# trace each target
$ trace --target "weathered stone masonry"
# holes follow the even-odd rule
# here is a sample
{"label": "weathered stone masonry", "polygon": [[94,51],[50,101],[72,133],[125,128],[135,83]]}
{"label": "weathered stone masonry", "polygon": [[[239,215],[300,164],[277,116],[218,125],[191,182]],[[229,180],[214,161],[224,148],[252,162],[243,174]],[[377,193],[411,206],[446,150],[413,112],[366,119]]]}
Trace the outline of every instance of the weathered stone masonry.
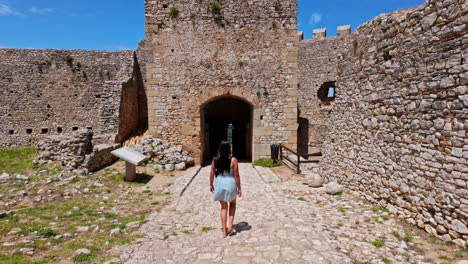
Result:
{"label": "weathered stone masonry", "polygon": [[[202,162],[206,155],[205,111],[227,99],[237,99],[252,109],[240,109],[246,113],[252,110],[250,151],[254,159],[270,155],[269,144],[286,143],[304,153],[321,150],[323,154],[320,170],[321,174],[384,204],[403,218],[446,240],[453,240],[462,246],[468,239],[468,140],[467,135],[468,83],[468,4],[460,0],[430,0],[420,8],[382,15],[368,22],[351,35],[347,27],[340,27],[338,37],[328,38],[325,30],[315,30],[314,39],[301,41],[297,33],[297,1],[291,1],[220,1],[220,9],[214,9],[210,1],[146,0],[146,37],[136,52],[37,50],[0,49],[0,146],[27,145],[46,135],[63,133],[88,127],[93,129],[95,143],[119,143],[139,130],[149,128],[151,133],[173,144],[182,145]],[[335,101],[319,99],[318,94],[331,85],[337,89]]]}
{"label": "weathered stone masonry", "polygon": [[350,26],[342,26],[338,28],[338,37],[326,37],[326,29],[320,29],[314,30],[313,39],[300,41],[299,46],[298,71],[299,84],[298,95],[299,121],[298,142],[298,150],[300,154],[306,154],[320,151],[322,143],[327,135],[328,119],[334,103],[325,101],[318,97],[319,90],[325,85],[335,83],[335,94],[340,94],[340,89],[336,85],[338,77],[338,65],[342,60],[342,54],[348,44],[348,39],[350,35]]}
{"label": "weathered stone masonry", "polygon": [[324,157],[321,164],[321,173],[331,180],[338,180],[350,188],[360,191],[372,198],[387,203],[389,208],[407,221],[438,235],[445,240],[458,239],[459,244],[468,239],[467,219],[468,213],[468,139],[466,133],[468,125],[468,97],[467,93],[468,71],[468,4],[463,1],[431,1],[419,8],[379,16],[360,27],[352,36],[350,48],[345,50],[338,71],[338,81],[339,93],[329,119],[328,134],[322,146]]}
{"label": "weathered stone masonry", "polygon": [[[296,144],[297,120],[297,13],[297,1],[277,1],[265,0],[252,2],[246,1],[220,1],[220,9],[218,13],[209,6],[213,1],[146,1],[146,49],[152,51],[154,60],[147,65],[147,74],[149,106],[149,126],[152,133],[172,143],[183,144],[186,149],[194,153],[201,163],[202,141],[201,107],[207,102],[222,97],[238,98],[249,103],[253,108],[253,158],[269,155],[269,145],[275,143]],[[171,10],[177,10],[177,16],[171,16]]]}
{"label": "weathered stone masonry", "polygon": [[0,115],[1,121],[0,132],[1,138],[0,147],[33,144],[39,139],[52,134],[60,134],[81,129],[92,129],[96,135],[94,139],[96,143],[107,143],[120,142],[140,127],[147,123],[145,114],[146,108],[144,97],[143,81],[139,75],[139,66],[133,51],[114,52],[110,51],[60,50],[34,50],[0,49]]}

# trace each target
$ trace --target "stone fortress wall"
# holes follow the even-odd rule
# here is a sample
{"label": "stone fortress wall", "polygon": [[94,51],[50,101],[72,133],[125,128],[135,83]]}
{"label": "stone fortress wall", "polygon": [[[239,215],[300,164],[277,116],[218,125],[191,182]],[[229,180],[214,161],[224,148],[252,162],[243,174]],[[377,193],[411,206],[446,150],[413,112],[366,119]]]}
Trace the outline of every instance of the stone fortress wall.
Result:
{"label": "stone fortress wall", "polygon": [[0,143],[0,147],[35,144],[41,138],[51,135],[56,135],[82,129],[93,129],[96,143],[109,143],[120,142],[146,123],[143,81],[139,72],[139,66],[133,51],[112,51],[5,49],[0,49],[0,116],[1,120],[0,133],[2,139]]}
{"label": "stone fortress wall", "polygon": [[335,86],[338,79],[338,65],[342,60],[342,54],[349,43],[349,39],[351,32],[350,26],[338,26],[337,37],[327,37],[326,29],[318,29],[314,30],[312,39],[300,41],[299,46],[298,69],[299,86],[298,91],[298,101],[299,117],[298,144],[297,149],[300,154],[307,154],[321,151],[322,143],[327,135],[328,121],[334,102],[331,98],[321,98],[319,95],[319,90],[323,90],[325,96],[328,95],[328,88],[334,87],[335,96],[340,96],[340,88]]}
{"label": "stone fortress wall", "polygon": [[[459,242],[468,240],[467,218],[468,212],[467,86],[468,74],[467,4],[459,0],[430,0],[420,8],[381,15],[362,26],[354,33],[349,35],[349,28],[341,27],[337,37],[327,38],[324,30],[316,30],[312,40],[301,40],[297,33],[297,1],[223,1],[219,13],[214,14],[210,8],[210,1],[152,1],[146,0],[146,38],[136,52],[33,50],[0,49],[0,136],[0,146],[28,145],[47,134],[57,134],[80,128],[91,127],[99,141],[120,142],[139,129],[149,128],[151,133],[173,143],[180,144],[197,156],[201,157],[202,109],[207,102],[222,97],[239,98],[253,107],[253,159],[269,155],[269,144],[286,143],[304,152],[322,150],[321,174],[384,204],[404,219],[444,239]],[[318,98],[324,84],[336,87],[334,100]]]}
{"label": "stone fortress wall", "polygon": [[364,24],[351,36],[349,46],[345,48],[337,70],[337,97],[328,118],[328,131],[322,146],[323,158],[321,164],[321,174],[331,180],[337,181],[352,189],[360,191],[369,198],[379,200],[402,218],[445,240],[452,240],[463,245],[468,239],[468,139],[466,134],[468,126],[468,36],[468,5],[466,1],[450,0],[429,0],[419,8],[382,15]]}
{"label": "stone fortress wall", "polygon": [[[297,139],[297,46],[299,40],[297,36],[297,1],[274,1],[270,0],[250,1],[238,1],[232,0],[220,1],[220,9],[216,12],[210,5],[213,1],[166,0],[168,1],[146,1],[146,37],[145,48],[153,52],[154,60],[147,65],[148,98],[149,102],[149,125],[151,133],[172,143],[181,144],[201,161],[203,124],[201,109],[206,102],[222,97],[239,98],[253,107],[253,160],[270,154],[270,144],[284,143],[295,147]],[[170,15],[177,9],[177,16]]]}

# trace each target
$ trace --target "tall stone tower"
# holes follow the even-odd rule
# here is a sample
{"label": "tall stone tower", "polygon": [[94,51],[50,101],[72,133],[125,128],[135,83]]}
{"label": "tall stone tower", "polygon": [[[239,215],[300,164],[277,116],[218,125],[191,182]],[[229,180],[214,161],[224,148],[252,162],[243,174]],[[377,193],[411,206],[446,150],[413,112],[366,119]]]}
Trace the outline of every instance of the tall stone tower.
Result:
{"label": "tall stone tower", "polygon": [[169,142],[182,145],[196,156],[200,163],[211,159],[220,140],[227,138],[229,128],[233,130],[232,135],[234,155],[241,159],[256,159],[270,154],[270,144],[286,143],[295,148],[297,141],[297,63],[299,39],[297,35],[297,0],[282,1],[276,0],[245,1],[241,0],[146,0],[146,37],[145,48],[152,54],[147,65],[147,71],[149,127],[151,133]]}

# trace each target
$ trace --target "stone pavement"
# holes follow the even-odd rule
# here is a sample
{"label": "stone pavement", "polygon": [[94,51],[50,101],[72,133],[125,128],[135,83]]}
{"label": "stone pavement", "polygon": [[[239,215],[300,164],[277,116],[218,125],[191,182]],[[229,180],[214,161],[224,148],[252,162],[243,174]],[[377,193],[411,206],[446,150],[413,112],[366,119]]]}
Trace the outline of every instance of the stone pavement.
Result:
{"label": "stone pavement", "polygon": [[321,230],[314,228],[311,224],[314,219],[308,204],[298,200],[289,198],[279,192],[274,192],[270,182],[275,182],[275,176],[268,170],[255,170],[251,164],[239,164],[244,196],[238,200],[238,207],[235,222],[240,224],[235,228],[240,231],[234,236],[223,238],[220,228],[219,217],[220,205],[212,200],[212,195],[209,191],[209,167],[202,168],[200,172],[181,197],[165,208],[159,213],[155,213],[148,217],[149,222],[141,227],[139,232],[146,235],[136,244],[115,249],[113,253],[119,254],[123,263],[228,263],[351,263],[349,257],[334,248],[332,241],[321,234]]}

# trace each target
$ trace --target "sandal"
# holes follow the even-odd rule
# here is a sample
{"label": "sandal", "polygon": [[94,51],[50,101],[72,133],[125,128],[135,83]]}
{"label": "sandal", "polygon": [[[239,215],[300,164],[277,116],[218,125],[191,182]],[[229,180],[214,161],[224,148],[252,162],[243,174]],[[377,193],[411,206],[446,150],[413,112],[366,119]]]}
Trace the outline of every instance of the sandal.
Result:
{"label": "sandal", "polygon": [[231,236],[235,234],[236,233],[235,229],[231,229],[229,230],[228,228],[227,232],[227,236]]}

